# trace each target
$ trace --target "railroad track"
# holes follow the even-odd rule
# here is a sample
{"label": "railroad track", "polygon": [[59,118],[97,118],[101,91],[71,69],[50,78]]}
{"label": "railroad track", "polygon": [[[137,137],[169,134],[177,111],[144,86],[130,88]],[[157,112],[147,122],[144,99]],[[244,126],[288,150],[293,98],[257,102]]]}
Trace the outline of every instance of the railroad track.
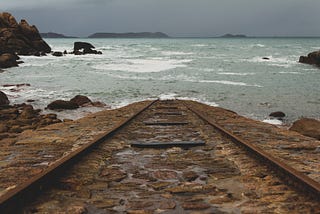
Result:
{"label": "railroad track", "polygon": [[[11,213],[15,211],[21,211],[31,200],[54,184],[64,175],[66,170],[84,159],[90,162],[91,158],[84,158],[96,152],[100,154],[99,158],[105,158],[105,153],[109,153],[108,162],[113,168],[103,170],[99,169],[99,175],[104,175],[111,186],[107,188],[115,198],[123,198],[123,192],[119,191],[123,186],[117,184],[116,188],[112,186],[117,182],[130,185],[134,181],[139,183],[146,179],[147,183],[142,185],[155,190],[164,190],[172,194],[193,193],[202,194],[219,190],[207,185],[200,190],[195,191],[211,177],[216,174],[225,179],[239,176],[239,172],[232,163],[228,162],[222,154],[216,152],[217,160],[212,157],[212,153],[219,147],[218,141],[226,138],[245,149],[249,153],[272,169],[285,182],[297,189],[303,194],[313,197],[312,200],[319,201],[320,195],[320,184],[250,143],[243,140],[214,123],[184,101],[173,100],[161,101],[156,100],[148,104],[127,120],[121,122],[109,132],[104,134],[65,157],[59,160],[35,177],[9,191],[0,197],[0,210],[4,213]],[[176,200],[163,208],[181,211],[196,208],[209,210],[214,209],[206,203],[196,203],[192,201],[185,201],[180,203],[180,196],[176,196]],[[128,206],[134,209],[156,206],[147,204],[137,205],[133,205],[130,198],[126,197],[121,201],[115,202],[116,206],[110,206],[114,211],[124,212]],[[109,146],[115,149],[107,152],[108,146],[105,142],[109,141],[117,143],[122,142],[121,150],[110,142]],[[193,174],[183,171],[195,162],[197,170]],[[213,127],[217,133],[222,133],[223,137],[214,135],[213,139],[207,134]],[[178,187],[173,184],[182,181],[194,182],[194,186],[184,183]],[[160,200],[159,195],[152,197],[154,203]],[[140,190],[139,194],[147,194],[142,192],[147,190]],[[191,160],[187,159],[187,155],[192,156]],[[174,159],[170,159],[171,152]],[[121,170],[117,168],[120,163]],[[165,169],[160,167],[167,165]],[[138,200],[137,204],[142,203]],[[142,174],[141,170],[146,172]],[[165,157],[165,161],[161,160]]]}

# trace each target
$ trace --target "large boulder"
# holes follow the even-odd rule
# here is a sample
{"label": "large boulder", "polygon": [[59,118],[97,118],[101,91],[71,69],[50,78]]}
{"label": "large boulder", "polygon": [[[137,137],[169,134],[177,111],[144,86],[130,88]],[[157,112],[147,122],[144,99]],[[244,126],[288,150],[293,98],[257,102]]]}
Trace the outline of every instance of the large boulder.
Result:
{"label": "large boulder", "polygon": [[73,52],[75,55],[92,54],[102,54],[102,52],[101,51],[93,50],[95,48],[92,44],[85,42],[74,42],[74,48]]}
{"label": "large boulder", "polygon": [[280,111],[276,111],[278,112],[273,112],[268,115],[271,117],[278,118],[282,118],[286,116],[285,113],[284,113]]}
{"label": "large boulder", "polygon": [[18,66],[18,62],[17,61],[18,57],[14,54],[9,53],[5,53],[0,55],[0,68],[8,68]]}
{"label": "large boulder", "polygon": [[51,49],[49,45],[42,39],[38,30],[34,25],[30,26],[26,20],[22,20],[19,24],[15,19],[10,13],[5,12],[0,14],[0,54],[8,53],[22,55],[41,55],[44,53],[50,53]]}
{"label": "large boulder", "polygon": [[299,133],[303,135],[315,138],[319,140],[320,140],[320,121],[313,119],[307,118],[303,118],[294,122],[292,126],[291,126],[289,130],[298,132]]}
{"label": "large boulder", "polygon": [[79,108],[79,105],[75,103],[70,101],[61,100],[57,100],[52,102],[46,107],[51,110],[64,109],[75,109]]}
{"label": "large boulder", "polygon": [[63,56],[63,53],[59,51],[56,51],[51,54],[54,56],[59,57]]}
{"label": "large boulder", "polygon": [[91,44],[86,42],[74,42],[74,51],[77,51],[82,49],[86,50],[84,49],[90,49],[94,48],[92,49],[96,48]]}
{"label": "large boulder", "polygon": [[10,103],[6,94],[1,91],[0,92],[0,106],[7,105]]}
{"label": "large boulder", "polygon": [[80,106],[82,106],[86,104],[90,104],[93,102],[86,96],[80,95],[76,95],[75,97],[70,100],[70,101],[75,103]]}
{"label": "large boulder", "polygon": [[301,63],[303,63],[313,65],[320,66],[320,49],[319,51],[315,51],[310,53],[306,56],[300,56],[299,61]]}

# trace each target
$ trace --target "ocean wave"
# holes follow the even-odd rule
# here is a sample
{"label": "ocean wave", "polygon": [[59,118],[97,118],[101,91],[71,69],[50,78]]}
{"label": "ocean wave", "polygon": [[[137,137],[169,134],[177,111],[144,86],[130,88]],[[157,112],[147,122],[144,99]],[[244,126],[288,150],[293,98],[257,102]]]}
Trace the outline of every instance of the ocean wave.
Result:
{"label": "ocean wave", "polygon": [[193,61],[191,60],[177,60],[169,59],[171,60],[159,59],[126,59],[123,63],[119,63],[103,64],[92,66],[93,68],[98,69],[106,70],[121,71],[133,72],[142,73],[146,73],[159,72],[169,70],[176,68],[187,67],[186,63]]}
{"label": "ocean wave", "polygon": [[262,122],[274,125],[283,125],[283,122],[279,120],[275,119],[266,119],[262,121]]}
{"label": "ocean wave", "polygon": [[217,74],[223,75],[227,75],[242,76],[255,75],[255,73],[240,73],[226,72],[221,72]]}
{"label": "ocean wave", "polygon": [[299,72],[291,72],[287,71],[289,72],[279,72],[279,74],[297,74],[302,75],[305,73]]}
{"label": "ocean wave", "polygon": [[204,44],[194,44],[190,46],[194,47],[208,47],[210,45]]}
{"label": "ocean wave", "polygon": [[185,52],[171,51],[162,51],[161,54],[167,56],[183,55],[191,55],[195,53],[191,52]]}
{"label": "ocean wave", "polygon": [[165,94],[161,94],[157,97],[161,100],[171,100],[175,99],[184,100],[190,100],[199,102],[212,106],[216,107],[219,106],[217,103],[211,101],[207,101],[206,99],[197,98],[193,97],[190,97],[182,96],[176,93],[163,93]]}
{"label": "ocean wave", "polygon": [[227,85],[243,86],[256,87],[264,87],[257,84],[249,84],[242,82],[238,82],[223,80],[199,80],[197,81],[193,81],[191,82],[207,83],[215,83]]}
{"label": "ocean wave", "polygon": [[258,44],[260,43],[251,45],[251,47],[258,47],[262,48],[263,47],[267,47],[263,44]]}
{"label": "ocean wave", "polygon": [[[287,57],[282,57],[264,56],[257,56],[250,59],[242,60],[245,61],[253,63],[263,63],[268,64],[273,66],[286,67],[291,67],[293,65],[298,63],[297,60],[293,60]],[[262,58],[266,57],[269,58],[268,60]]]}

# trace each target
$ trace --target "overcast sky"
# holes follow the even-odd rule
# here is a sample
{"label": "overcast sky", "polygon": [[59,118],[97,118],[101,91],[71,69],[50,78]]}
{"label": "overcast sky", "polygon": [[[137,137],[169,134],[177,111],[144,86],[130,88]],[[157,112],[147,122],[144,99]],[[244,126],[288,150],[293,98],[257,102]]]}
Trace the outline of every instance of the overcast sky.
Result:
{"label": "overcast sky", "polygon": [[147,31],[151,32],[160,31],[168,34],[171,36],[218,36],[227,33],[240,34],[244,34],[252,36],[320,36],[320,0],[0,0],[0,8],[4,11],[10,12],[15,16],[17,20],[26,19],[29,23],[37,26],[40,32],[54,32],[77,36],[87,36],[96,32],[140,32]]}

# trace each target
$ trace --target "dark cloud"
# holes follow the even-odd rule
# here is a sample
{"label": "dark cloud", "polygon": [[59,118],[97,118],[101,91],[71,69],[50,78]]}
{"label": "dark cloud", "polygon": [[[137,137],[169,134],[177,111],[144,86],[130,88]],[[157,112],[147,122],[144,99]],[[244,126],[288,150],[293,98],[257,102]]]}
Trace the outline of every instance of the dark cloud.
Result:
{"label": "dark cloud", "polygon": [[316,0],[270,0],[266,1],[258,0],[157,0],[40,0],[26,0],[22,1],[14,0],[3,2],[0,3],[0,7],[13,13],[18,19],[25,18],[31,23],[37,25],[41,32],[53,31],[73,35],[86,36],[92,33],[101,31],[106,32],[151,31],[162,31],[174,36],[215,36],[227,33],[241,33],[256,36],[320,36],[320,30],[318,22],[320,15],[317,8],[320,8],[320,1]]}

